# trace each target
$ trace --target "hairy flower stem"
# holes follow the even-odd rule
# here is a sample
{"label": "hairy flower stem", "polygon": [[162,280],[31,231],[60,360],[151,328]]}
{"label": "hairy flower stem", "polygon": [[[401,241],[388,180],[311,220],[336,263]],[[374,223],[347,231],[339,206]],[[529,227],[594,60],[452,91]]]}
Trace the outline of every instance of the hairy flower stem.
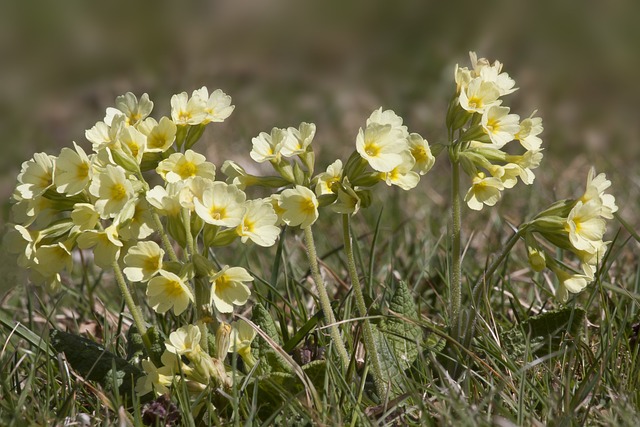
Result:
{"label": "hairy flower stem", "polygon": [[168,254],[171,261],[178,262],[177,256],[170,241],[168,236],[164,230],[161,220],[159,216],[156,212],[153,212],[152,215],[154,222],[155,227],[157,231],[161,238],[162,243],[165,250]]}
{"label": "hairy flower stem", "polygon": [[117,261],[116,259],[112,265],[116,281],[125,300],[125,303],[132,315],[135,324],[142,337],[148,355],[151,355],[151,343],[147,334],[147,330],[139,307],[135,303],[132,295]]}
{"label": "hairy flower stem", "polygon": [[450,156],[452,167],[452,202],[451,211],[452,215],[451,238],[451,245],[452,257],[450,269],[450,281],[449,285],[450,295],[450,324],[454,325],[458,322],[461,300],[461,217],[460,190],[460,184],[459,161],[455,155],[450,152]]}
{"label": "hairy flower stem", "polygon": [[333,311],[331,307],[330,300],[323,280],[319,270],[317,259],[317,255],[311,225],[304,229],[304,234],[307,254],[313,279],[318,289],[318,291],[321,307],[335,347],[341,360],[342,366],[346,372],[349,364],[349,357],[343,340],[338,329]]}
{"label": "hairy flower stem", "polygon": [[367,316],[367,310],[357,271],[352,243],[352,237],[350,229],[350,218],[349,214],[343,214],[343,230],[344,246],[347,257],[347,263],[351,282],[356,300],[356,306],[360,315],[363,319],[363,335],[366,352],[371,362],[373,377],[376,390],[382,400],[387,394],[386,380],[384,380],[378,355],[376,348],[371,324]]}
{"label": "hairy flower stem", "polygon": [[191,257],[195,252],[195,248],[193,236],[191,232],[191,226],[190,213],[188,208],[182,208],[181,213],[183,222],[185,227],[187,256],[190,262]]}

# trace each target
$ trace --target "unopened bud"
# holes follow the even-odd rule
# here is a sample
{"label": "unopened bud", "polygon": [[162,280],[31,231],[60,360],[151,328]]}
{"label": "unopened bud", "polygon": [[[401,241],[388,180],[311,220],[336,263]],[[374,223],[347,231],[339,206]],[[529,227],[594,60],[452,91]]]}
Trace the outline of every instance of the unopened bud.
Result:
{"label": "unopened bud", "polygon": [[218,360],[224,360],[230,348],[230,344],[231,326],[225,322],[221,322],[216,332],[216,352]]}

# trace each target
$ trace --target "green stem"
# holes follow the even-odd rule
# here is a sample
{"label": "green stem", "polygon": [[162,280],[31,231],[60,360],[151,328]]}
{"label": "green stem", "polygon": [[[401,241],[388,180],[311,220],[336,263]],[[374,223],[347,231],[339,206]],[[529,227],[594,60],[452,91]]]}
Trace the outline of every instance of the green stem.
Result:
{"label": "green stem", "polygon": [[147,330],[139,307],[135,303],[132,295],[117,261],[114,261],[112,265],[116,281],[125,300],[125,303],[131,313],[136,326],[143,339],[144,344],[148,354],[151,355],[151,343],[147,334]]}
{"label": "green stem", "polygon": [[165,250],[169,256],[170,260],[174,262],[178,262],[177,256],[172,246],[167,234],[165,233],[163,225],[157,212],[152,212],[152,215],[156,229],[160,236]]}
{"label": "green stem", "polygon": [[356,300],[356,306],[360,315],[363,319],[363,336],[366,351],[372,366],[372,370],[376,391],[382,400],[387,394],[387,389],[386,382],[383,377],[382,371],[376,348],[371,324],[368,318],[368,314],[364,298],[357,271],[352,243],[352,236],[350,230],[350,218],[349,214],[343,214],[343,230],[344,246],[347,257],[347,263],[351,282]]}
{"label": "green stem", "polygon": [[452,258],[450,270],[450,323],[453,324],[457,323],[461,301],[461,222],[460,185],[459,160],[450,154],[452,166],[452,206],[451,210],[452,216],[451,242]]}
{"label": "green stem", "polygon": [[311,271],[313,279],[317,287],[321,306],[324,314],[325,320],[329,329],[335,347],[341,360],[343,369],[346,371],[349,364],[349,357],[343,340],[338,329],[333,311],[331,307],[330,300],[323,280],[319,270],[317,259],[317,255],[311,226],[304,228],[305,243]]}

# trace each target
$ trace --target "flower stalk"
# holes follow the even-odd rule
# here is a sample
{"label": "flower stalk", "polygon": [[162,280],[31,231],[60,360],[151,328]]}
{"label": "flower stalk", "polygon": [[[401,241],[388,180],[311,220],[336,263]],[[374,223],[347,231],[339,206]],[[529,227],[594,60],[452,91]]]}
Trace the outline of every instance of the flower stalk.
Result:
{"label": "flower stalk", "polygon": [[303,228],[307,254],[313,279],[318,289],[318,294],[325,319],[330,331],[330,334],[341,361],[343,369],[346,371],[349,364],[349,356],[339,330],[336,324],[336,320],[332,309],[326,287],[319,270],[317,259],[317,255],[311,226]]}
{"label": "flower stalk", "polygon": [[127,307],[131,313],[135,324],[142,337],[145,348],[148,354],[151,354],[151,343],[147,334],[147,329],[143,319],[141,311],[135,302],[118,263],[116,259],[112,265],[114,271],[114,275],[119,288],[124,298]]}
{"label": "flower stalk", "polygon": [[368,356],[371,363],[375,386],[378,394],[382,399],[387,393],[387,384],[383,377],[382,371],[376,348],[371,324],[367,316],[367,310],[357,271],[353,249],[349,214],[343,214],[343,230],[344,246],[347,257],[347,263],[351,282],[356,300],[356,306],[360,316],[363,318],[363,333],[365,347]]}

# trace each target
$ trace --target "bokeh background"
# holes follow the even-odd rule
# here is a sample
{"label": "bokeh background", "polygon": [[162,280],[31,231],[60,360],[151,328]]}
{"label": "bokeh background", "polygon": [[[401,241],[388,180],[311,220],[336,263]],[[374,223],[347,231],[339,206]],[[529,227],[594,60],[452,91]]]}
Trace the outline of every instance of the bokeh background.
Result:
{"label": "bokeh background", "polygon": [[[640,31],[640,2],[619,0],[515,1],[410,1],[386,2],[330,0],[312,2],[251,0],[217,1],[108,1],[67,0],[62,2],[41,1],[3,2],[0,8],[0,172],[0,192],[3,202],[9,198],[21,163],[38,150],[54,154],[74,140],[88,147],[83,132],[101,118],[116,96],[130,90],[138,95],[148,92],[156,104],[155,114],[167,114],[171,94],[201,87],[220,88],[232,96],[236,111],[226,123],[209,127],[205,135],[206,155],[217,164],[230,157],[249,167],[250,138],[275,126],[296,126],[301,120],[315,122],[319,128],[315,142],[323,168],[336,157],[345,158],[352,151],[357,130],[375,107],[391,108],[404,117],[410,129],[437,143],[445,137],[444,114],[453,86],[453,68],[456,63],[467,65],[469,49],[490,59],[499,59],[521,89],[506,102],[523,117],[537,109],[544,120],[545,157],[533,191],[563,198],[582,185],[590,164],[610,175],[623,217],[636,224],[640,197],[638,162],[640,155]],[[419,197],[435,206],[447,204],[447,162],[441,162],[422,184]],[[2,220],[7,221],[9,209],[5,201]],[[514,200],[522,195],[505,195]]]}

